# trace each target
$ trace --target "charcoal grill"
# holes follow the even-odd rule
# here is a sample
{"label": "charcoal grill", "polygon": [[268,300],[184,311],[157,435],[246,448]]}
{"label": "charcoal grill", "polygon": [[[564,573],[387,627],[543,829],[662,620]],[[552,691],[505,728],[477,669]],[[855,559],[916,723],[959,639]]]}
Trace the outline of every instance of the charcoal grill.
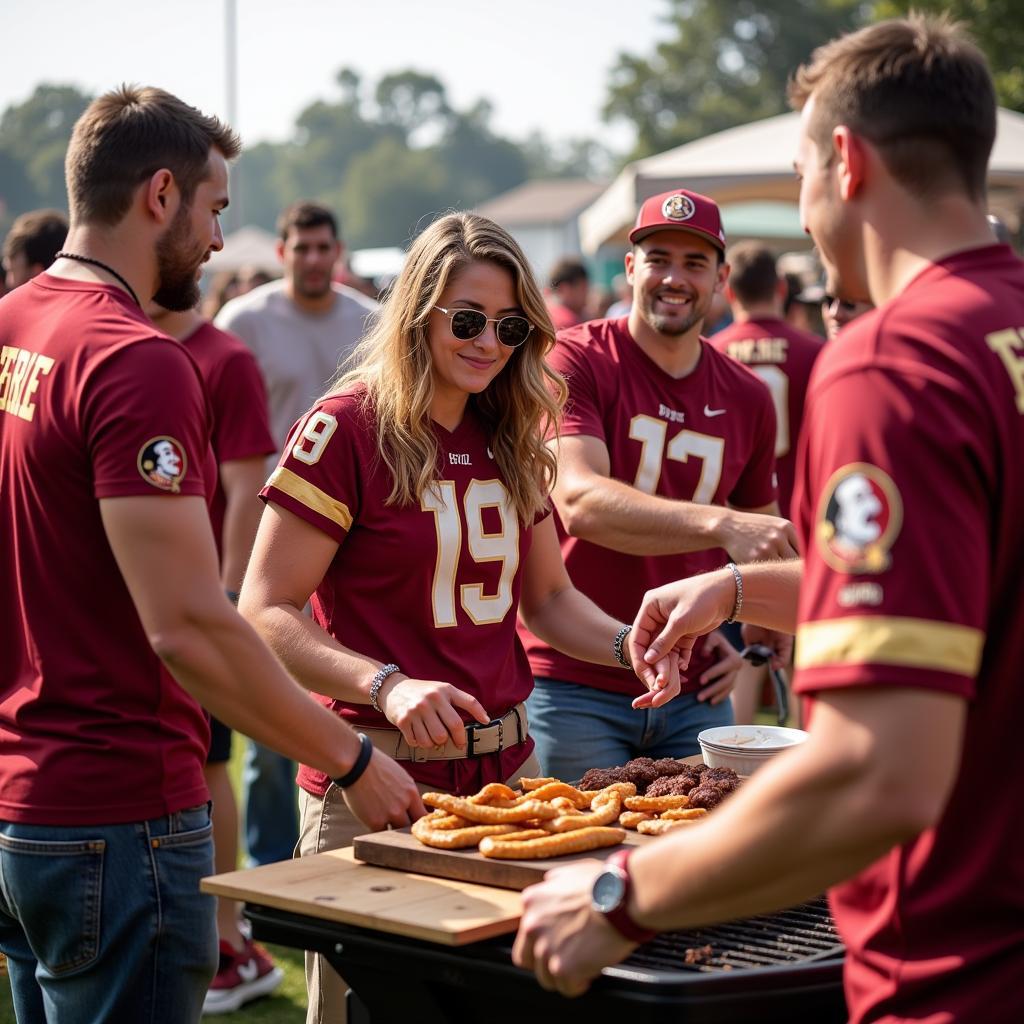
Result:
{"label": "charcoal grill", "polygon": [[[349,1024],[388,1024],[409,1020],[421,1024],[616,1024],[676,1022],[791,1024],[795,1020],[824,1024],[842,1024],[847,1018],[842,992],[842,949],[824,898],[782,912],[720,925],[659,935],[621,964],[606,969],[585,996],[571,1001],[542,990],[532,976],[511,964],[511,936],[459,947],[446,947],[256,905],[245,908],[258,939],[321,952],[351,985]],[[700,951],[710,945],[710,954],[687,963],[687,950]]]}

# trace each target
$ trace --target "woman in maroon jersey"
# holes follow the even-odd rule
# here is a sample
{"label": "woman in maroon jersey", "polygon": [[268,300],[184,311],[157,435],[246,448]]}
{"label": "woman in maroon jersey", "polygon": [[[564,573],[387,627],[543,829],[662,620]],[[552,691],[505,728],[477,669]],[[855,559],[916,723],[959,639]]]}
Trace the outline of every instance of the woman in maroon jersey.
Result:
{"label": "woman in maroon jersey", "polygon": [[[267,504],[239,605],[293,673],[325,703],[403,763],[420,786],[463,794],[538,771],[523,704],[534,683],[517,631],[517,611],[531,630],[557,648],[589,662],[616,665],[625,629],[574,588],[565,572],[548,499],[556,461],[544,442],[564,401],[565,385],[544,363],[555,337],[544,303],[520,247],[501,227],[479,216],[452,213],[432,225],[414,244],[402,273],[346,372],[295,428],[263,493]],[[302,808],[301,854],[347,845],[358,828],[328,777],[304,765],[298,775]],[[662,704],[678,691],[678,677],[667,659],[645,682]],[[311,1015],[324,990],[332,972],[312,968]],[[301,611],[312,594],[313,619]]]}

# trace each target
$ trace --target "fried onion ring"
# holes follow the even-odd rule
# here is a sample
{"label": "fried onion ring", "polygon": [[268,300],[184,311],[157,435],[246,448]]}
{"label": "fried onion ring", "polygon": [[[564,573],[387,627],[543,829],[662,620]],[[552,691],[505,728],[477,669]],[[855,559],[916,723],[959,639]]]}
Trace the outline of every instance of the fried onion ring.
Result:
{"label": "fried onion ring", "polygon": [[591,827],[565,833],[548,835],[543,838],[519,841],[512,838],[504,841],[495,842],[489,837],[480,841],[480,852],[486,857],[500,859],[542,859],[583,852],[615,845],[623,841],[626,835],[622,828]]}
{"label": "fried onion ring", "polygon": [[653,820],[654,815],[649,812],[628,810],[621,813],[618,820],[620,826],[629,829],[635,830],[640,822]]}
{"label": "fried onion ring", "polygon": [[708,811],[704,808],[678,808],[666,810],[660,813],[660,820],[675,820],[679,821],[692,820],[697,820],[707,815]]}
{"label": "fried onion ring", "polygon": [[678,828],[690,826],[697,824],[700,819],[671,820],[665,819],[654,819],[652,820],[640,822],[637,826],[637,831],[642,834],[647,835],[660,835]]}
{"label": "fried onion ring", "polygon": [[423,817],[413,824],[411,830],[414,837],[424,845],[441,849],[463,849],[475,846],[484,838],[519,831],[518,827],[513,824],[478,825],[465,828],[443,830],[432,828],[427,817]]}
{"label": "fried onion ring", "polygon": [[624,802],[627,809],[641,811],[659,812],[671,809],[677,809],[687,807],[689,803],[689,797],[685,795],[666,795],[656,797],[636,796],[626,798]]}
{"label": "fried onion ring", "polygon": [[529,800],[511,807],[497,807],[473,803],[466,799],[440,793],[429,792],[422,795],[423,802],[430,806],[442,809],[451,814],[455,814],[481,824],[500,824],[520,822],[532,819],[548,820],[559,816],[559,810],[548,803],[534,800]]}

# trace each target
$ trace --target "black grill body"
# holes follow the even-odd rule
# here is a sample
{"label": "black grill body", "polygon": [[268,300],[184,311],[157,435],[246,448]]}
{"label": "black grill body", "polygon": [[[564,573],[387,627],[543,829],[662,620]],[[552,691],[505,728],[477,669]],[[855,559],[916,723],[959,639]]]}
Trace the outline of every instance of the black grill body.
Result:
{"label": "black grill body", "polygon": [[606,969],[587,994],[573,1001],[542,990],[532,975],[511,964],[511,936],[458,947],[448,947],[253,905],[245,908],[259,939],[322,953],[351,986],[349,1024],[388,1024],[409,1019],[419,1024],[644,1024],[741,1024],[794,1024],[842,1024],[848,1019],[842,993],[842,949],[823,899],[784,912],[706,928],[660,935],[619,965]]}

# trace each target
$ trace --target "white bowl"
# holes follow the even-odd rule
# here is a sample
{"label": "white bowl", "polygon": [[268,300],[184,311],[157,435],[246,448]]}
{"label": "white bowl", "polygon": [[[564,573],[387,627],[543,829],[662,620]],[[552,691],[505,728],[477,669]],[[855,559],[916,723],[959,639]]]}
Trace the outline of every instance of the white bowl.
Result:
{"label": "white bowl", "polygon": [[710,767],[729,767],[741,775],[749,775],[766,761],[783,750],[803,742],[808,734],[802,730],[775,726],[749,725],[734,725],[703,730],[698,737],[702,752],[704,763]]}

